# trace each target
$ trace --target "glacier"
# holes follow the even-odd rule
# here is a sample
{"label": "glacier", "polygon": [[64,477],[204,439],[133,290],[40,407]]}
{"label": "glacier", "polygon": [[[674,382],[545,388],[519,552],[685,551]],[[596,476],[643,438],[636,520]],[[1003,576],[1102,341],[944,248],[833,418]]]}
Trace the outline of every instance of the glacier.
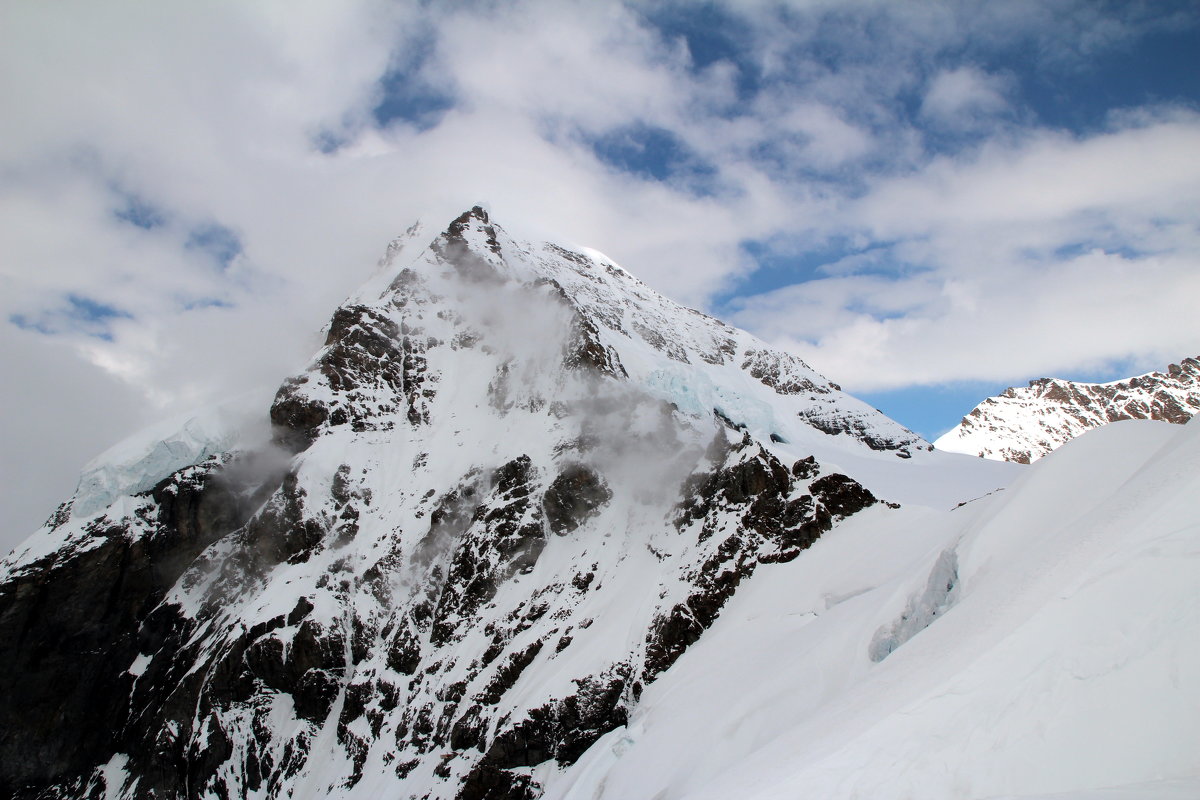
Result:
{"label": "glacier", "polygon": [[119,497],[145,492],[172,473],[230,449],[238,440],[238,425],[232,421],[227,410],[219,407],[177,416],[142,430],[101,454],[84,466],[71,505],[71,513],[86,517],[90,516],[112,504]]}

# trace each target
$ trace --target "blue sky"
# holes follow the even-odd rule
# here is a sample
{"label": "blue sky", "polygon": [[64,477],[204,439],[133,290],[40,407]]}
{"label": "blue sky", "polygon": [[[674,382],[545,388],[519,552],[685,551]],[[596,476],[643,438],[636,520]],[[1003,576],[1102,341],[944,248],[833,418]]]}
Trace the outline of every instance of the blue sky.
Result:
{"label": "blue sky", "polygon": [[[1200,26],[1193,23],[1156,29],[1135,41],[1095,53],[1087,59],[1047,72],[1024,46],[978,54],[980,69],[1003,75],[1012,84],[1013,115],[1082,137],[1105,129],[1114,110],[1162,105],[1200,108]],[[860,397],[932,440],[985,397],[999,393],[1010,385],[1006,380],[956,381],[860,393]],[[836,239],[828,244],[779,257],[761,242],[749,241],[742,245],[757,268],[712,301],[718,314],[739,297],[770,291],[819,274],[822,266],[880,245],[875,241],[855,247]],[[1110,381],[1151,366],[1133,364],[1116,359],[1105,368],[1077,368],[1063,371],[1061,376],[1083,381]],[[707,28],[687,37],[701,52],[708,50],[720,58],[725,39],[714,49]],[[953,136],[942,139],[937,130],[928,131],[940,150],[951,152],[965,143]],[[921,126],[919,107],[910,109],[916,125]]]}
{"label": "blue sky", "polygon": [[527,0],[446,4],[363,0],[306,4],[104,5],[68,0],[60,4],[19,4],[0,11],[0,92],[7,130],[0,144],[0,354],[23,381],[5,391],[1,485],[17,487],[3,499],[28,520],[45,516],[94,452],[139,425],[250,388],[266,391],[303,364],[330,309],[369,275],[387,242],[417,219],[448,220],[480,201],[516,236],[558,240],[601,250],[668,296],[729,320],[799,355],[824,374],[928,437],[941,433],[985,395],[1044,375],[1103,380],[1157,368],[1200,351],[1194,305],[1200,290],[1200,31],[1194,2],[1041,1],[882,3],[865,0],[750,0],[706,3]]}

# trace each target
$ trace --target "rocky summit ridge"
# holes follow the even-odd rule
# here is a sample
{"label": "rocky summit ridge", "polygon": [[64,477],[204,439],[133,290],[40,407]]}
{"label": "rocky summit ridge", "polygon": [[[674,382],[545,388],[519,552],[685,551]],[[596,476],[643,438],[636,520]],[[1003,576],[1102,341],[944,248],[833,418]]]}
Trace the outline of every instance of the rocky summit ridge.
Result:
{"label": "rocky summit ridge", "polygon": [[1032,380],[1027,387],[1009,388],[997,396],[985,399],[955,427],[935,441],[935,446],[942,450],[1027,464],[1040,458],[1086,431],[1120,420],[1147,419],[1183,424],[1200,410],[1200,359],[1188,358],[1162,372],[1152,372],[1127,379],[1104,383],[1086,383],[1053,378]]}
{"label": "rocky summit ridge", "polygon": [[951,506],[997,486],[987,474],[975,486],[909,479],[954,459],[841,390],[800,361],[706,315],[677,306],[601,255],[548,243],[518,243],[476,206],[433,237],[417,225],[390,245],[376,275],[332,314],[324,344],[306,369],[282,384],[269,410],[272,443],[231,443],[228,432],[197,424],[168,458],[158,437],[126,444],[98,490],[92,478],[0,566],[0,796],[33,798],[351,797],[532,798],[540,796],[544,781],[630,718],[642,693],[702,637],[734,593],[757,572],[792,561],[841,521],[883,501]]}

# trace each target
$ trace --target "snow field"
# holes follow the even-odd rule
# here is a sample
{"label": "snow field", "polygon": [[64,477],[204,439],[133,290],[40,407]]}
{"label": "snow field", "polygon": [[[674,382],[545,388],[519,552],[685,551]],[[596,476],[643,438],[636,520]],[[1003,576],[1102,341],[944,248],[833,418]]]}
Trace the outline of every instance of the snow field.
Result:
{"label": "snow field", "polygon": [[[1178,798],[1200,786],[1200,528],[1194,502],[1200,495],[1200,424],[1117,423],[1084,436],[1039,463],[1003,493],[952,512],[873,509],[845,521],[794,562],[763,569],[736,594],[711,630],[648,690],[628,730],[615,731],[551,784],[547,798],[669,797],[674,798],[863,798],[1124,797],[1122,787],[1143,787],[1147,797]],[[958,598],[947,611],[877,664],[868,659],[868,643],[921,593],[942,552],[958,552]]]}

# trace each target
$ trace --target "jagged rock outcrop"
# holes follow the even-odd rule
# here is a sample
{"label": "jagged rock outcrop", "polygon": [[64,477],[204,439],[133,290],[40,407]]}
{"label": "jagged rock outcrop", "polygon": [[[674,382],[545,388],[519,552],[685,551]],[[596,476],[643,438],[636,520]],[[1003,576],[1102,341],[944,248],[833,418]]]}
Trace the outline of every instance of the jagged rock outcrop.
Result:
{"label": "jagged rock outcrop", "polygon": [[286,797],[301,785],[320,794],[445,798],[533,798],[546,772],[577,760],[600,737],[625,723],[646,686],[668,670],[711,626],[739,587],[757,571],[794,559],[840,521],[876,503],[876,492],[832,464],[876,462],[875,478],[929,453],[921,439],[843,392],[804,364],[723,323],[670,302],[600,255],[514,241],[477,207],[425,244],[417,227],[390,247],[377,276],[333,314],[323,347],[304,372],[285,381],[268,412],[278,448],[241,448],[160,477],[152,490],[120,498],[102,512],[60,514],[0,566],[0,644],[8,658],[0,694],[0,795],[19,797]]}
{"label": "jagged rock outcrop", "polygon": [[995,397],[985,399],[954,428],[936,441],[934,446],[943,450],[1027,464],[1038,459],[1075,437],[1091,429],[1116,421],[1132,419],[1148,419],[1183,424],[1200,410],[1200,359],[1188,358],[1177,364],[1170,364],[1165,372],[1155,372],[1110,383],[1084,383],[1052,378],[1032,380],[1027,387],[1010,388]]}
{"label": "jagged rock outcrop", "polygon": [[175,473],[138,498],[139,502],[127,516],[96,515],[82,528],[83,537],[65,540],[61,547],[11,574],[0,584],[0,636],[7,664],[0,680],[0,763],[5,764],[0,790],[5,796],[35,795],[42,787],[56,785],[78,788],[99,762],[106,761],[123,742],[123,732],[134,707],[136,677],[129,669],[142,649],[161,636],[161,615],[155,615],[164,596],[209,545],[243,525],[272,478],[268,476],[262,485],[234,485],[224,479],[229,466],[214,458]]}

